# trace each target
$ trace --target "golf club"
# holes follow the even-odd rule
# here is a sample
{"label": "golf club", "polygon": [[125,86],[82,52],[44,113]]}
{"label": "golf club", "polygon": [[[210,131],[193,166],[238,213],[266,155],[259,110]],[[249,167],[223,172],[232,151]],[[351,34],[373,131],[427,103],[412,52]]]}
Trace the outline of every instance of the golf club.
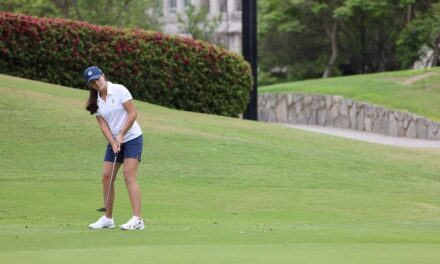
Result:
{"label": "golf club", "polygon": [[107,194],[105,203],[103,208],[96,209],[98,210],[96,211],[102,212],[106,212],[107,210],[108,201],[111,188],[113,179],[114,170],[116,162],[117,157],[116,153],[115,155],[112,170]]}

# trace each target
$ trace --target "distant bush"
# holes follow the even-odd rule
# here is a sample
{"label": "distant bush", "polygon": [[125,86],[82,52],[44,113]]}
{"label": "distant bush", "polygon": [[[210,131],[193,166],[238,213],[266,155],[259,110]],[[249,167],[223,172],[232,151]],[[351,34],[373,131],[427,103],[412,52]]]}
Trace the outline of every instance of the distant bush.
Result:
{"label": "distant bush", "polygon": [[170,36],[161,33],[141,30],[127,30],[93,25],[88,23],[59,19],[43,18],[0,12],[0,72],[6,74],[84,89],[83,70],[90,65],[98,65],[112,82],[123,84],[130,90],[135,98],[164,106],[192,111],[230,116],[236,116],[244,111],[248,101],[252,80],[250,66],[241,56],[207,43],[186,38]]}

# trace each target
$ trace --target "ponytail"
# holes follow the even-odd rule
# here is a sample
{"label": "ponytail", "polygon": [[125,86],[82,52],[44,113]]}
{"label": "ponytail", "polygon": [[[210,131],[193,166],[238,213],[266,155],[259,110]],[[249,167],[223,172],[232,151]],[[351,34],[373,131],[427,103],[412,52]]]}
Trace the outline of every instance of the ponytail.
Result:
{"label": "ponytail", "polygon": [[98,109],[97,98],[97,94],[98,92],[92,88],[90,88],[90,91],[89,98],[86,105],[86,110],[90,112],[90,115],[92,115],[96,113]]}

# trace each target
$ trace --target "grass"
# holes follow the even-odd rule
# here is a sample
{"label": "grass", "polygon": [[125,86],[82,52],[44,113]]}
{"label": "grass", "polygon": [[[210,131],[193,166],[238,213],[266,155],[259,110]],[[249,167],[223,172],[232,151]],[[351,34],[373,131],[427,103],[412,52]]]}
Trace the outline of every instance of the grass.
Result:
{"label": "grass", "polygon": [[367,74],[333,78],[312,80],[285,83],[259,87],[259,93],[286,92],[316,93],[330,95],[339,95],[356,100],[367,102],[420,115],[436,121],[440,121],[440,68],[430,68],[421,70],[411,70],[371,74]]}
{"label": "grass", "polygon": [[[83,109],[88,92],[49,84],[0,75],[0,114],[2,121],[0,132],[0,263],[129,263],[133,261],[145,263],[407,263],[437,263],[440,256],[440,150],[408,149],[378,145],[315,134],[264,123],[172,110],[136,101],[139,122],[144,132],[144,152],[138,178],[143,194],[143,214],[148,222],[146,229],[138,232],[126,232],[119,230],[88,230],[87,225],[99,217],[96,208],[101,207],[100,176],[105,143],[95,120]],[[132,216],[123,180],[119,174],[116,184],[115,219],[118,225]]]}

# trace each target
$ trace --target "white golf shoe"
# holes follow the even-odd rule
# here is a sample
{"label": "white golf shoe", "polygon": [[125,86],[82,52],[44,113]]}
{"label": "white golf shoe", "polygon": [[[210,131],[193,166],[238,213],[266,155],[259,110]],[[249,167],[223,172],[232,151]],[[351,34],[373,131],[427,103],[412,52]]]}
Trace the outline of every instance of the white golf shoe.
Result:
{"label": "white golf shoe", "polygon": [[143,229],[145,228],[144,224],[144,220],[135,216],[133,216],[127,223],[119,226],[122,230],[130,230]]}
{"label": "white golf shoe", "polygon": [[89,227],[89,228],[94,229],[111,228],[115,228],[115,224],[113,218],[108,218],[104,215],[94,223],[90,224]]}

